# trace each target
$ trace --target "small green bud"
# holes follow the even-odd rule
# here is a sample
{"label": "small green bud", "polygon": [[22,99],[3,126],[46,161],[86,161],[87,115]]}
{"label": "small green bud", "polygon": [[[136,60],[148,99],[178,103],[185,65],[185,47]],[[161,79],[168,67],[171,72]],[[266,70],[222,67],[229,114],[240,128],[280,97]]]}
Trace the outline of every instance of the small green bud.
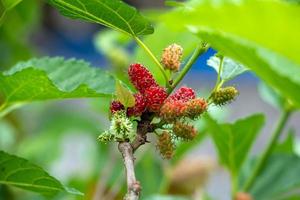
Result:
{"label": "small green bud", "polygon": [[114,141],[119,142],[124,141],[128,141],[132,142],[135,139],[136,135],[132,121],[127,117],[125,112],[126,111],[122,110],[114,113],[113,114],[111,121],[110,129],[101,134],[98,138],[99,141],[104,142]]}
{"label": "small green bud", "polygon": [[103,132],[103,133],[99,135],[97,139],[101,142],[108,143],[106,142],[110,142],[114,140],[114,135],[109,132],[110,131],[107,131]]}
{"label": "small green bud", "polygon": [[237,89],[231,86],[229,87],[221,88],[216,91],[212,94],[212,100],[215,105],[219,105],[221,106],[226,104],[229,103],[235,99],[235,98],[239,93]]}

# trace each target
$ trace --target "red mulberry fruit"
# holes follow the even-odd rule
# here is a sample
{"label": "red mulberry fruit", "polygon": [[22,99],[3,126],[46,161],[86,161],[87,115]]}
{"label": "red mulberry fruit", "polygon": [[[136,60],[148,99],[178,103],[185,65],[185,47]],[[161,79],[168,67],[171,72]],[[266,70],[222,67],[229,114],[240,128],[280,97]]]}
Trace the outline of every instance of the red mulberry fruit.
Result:
{"label": "red mulberry fruit", "polygon": [[147,89],[152,86],[158,86],[157,82],[155,80],[149,70],[144,67],[143,65],[139,64],[131,64],[128,70],[128,74],[131,82],[136,88],[136,89],[142,93],[144,93],[146,89]]}
{"label": "red mulberry fruit", "polygon": [[189,101],[190,100],[195,98],[196,96],[195,92],[192,88],[186,87],[182,87],[180,88],[173,94],[169,97],[170,99],[175,100],[181,100],[185,102]]}
{"label": "red mulberry fruit", "polygon": [[159,112],[160,109],[166,99],[168,95],[165,88],[158,86],[153,86],[155,87],[151,87],[147,89],[146,88],[145,95],[144,93],[146,99],[147,105],[148,110],[151,112]]}
{"label": "red mulberry fruit", "polygon": [[127,111],[127,116],[141,116],[144,111],[145,111],[146,107],[146,102],[142,94],[138,93],[136,93],[135,95],[134,93],[135,101],[135,106],[133,107],[128,108]]}
{"label": "red mulberry fruit", "polygon": [[121,110],[125,109],[124,106],[125,105],[122,105],[120,101],[119,101],[116,100],[112,101],[110,105],[110,109],[111,113],[114,113]]}

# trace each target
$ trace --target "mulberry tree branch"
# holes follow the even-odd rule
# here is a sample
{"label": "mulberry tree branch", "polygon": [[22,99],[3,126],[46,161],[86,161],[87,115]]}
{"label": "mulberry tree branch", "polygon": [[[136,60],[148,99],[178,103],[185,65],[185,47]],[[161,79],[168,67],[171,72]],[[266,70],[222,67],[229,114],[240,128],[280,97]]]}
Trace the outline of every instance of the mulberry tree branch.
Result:
{"label": "mulberry tree branch", "polygon": [[126,142],[120,142],[118,146],[120,152],[121,152],[125,166],[127,183],[127,193],[125,197],[124,196],[124,200],[138,200],[140,195],[141,189],[140,183],[137,180],[135,176],[134,163],[135,158],[134,157],[134,152],[142,145],[148,142],[147,139],[147,133],[151,132],[153,131],[153,127],[151,124],[151,120],[152,116],[147,113],[144,113],[141,117],[141,121],[138,122],[137,129],[137,134],[135,139],[132,143]]}
{"label": "mulberry tree branch", "polygon": [[127,186],[127,193],[125,197],[124,196],[124,200],[138,200],[140,195],[141,188],[140,183],[136,180],[134,167],[134,163],[133,148],[129,142],[120,142],[118,146],[120,152],[121,152],[123,159],[125,167],[126,172]]}

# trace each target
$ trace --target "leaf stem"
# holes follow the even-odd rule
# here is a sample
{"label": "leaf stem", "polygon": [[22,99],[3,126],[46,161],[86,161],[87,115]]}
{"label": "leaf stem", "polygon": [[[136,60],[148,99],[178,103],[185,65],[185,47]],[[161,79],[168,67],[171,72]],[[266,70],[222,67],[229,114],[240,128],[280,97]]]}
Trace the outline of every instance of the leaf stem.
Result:
{"label": "leaf stem", "polygon": [[173,86],[169,89],[169,93],[171,93],[182,80],[190,69],[191,69],[192,65],[194,64],[198,57],[207,51],[209,47],[210,46],[203,42],[199,45],[198,45],[190,58],[186,64],[183,68],[179,75],[177,77],[172,85]]}
{"label": "leaf stem", "polygon": [[224,83],[224,80],[221,79],[221,75],[223,68],[224,58],[222,55],[220,58],[220,66],[219,66],[217,79],[214,87],[208,99],[212,99],[211,98],[214,92],[220,88]]}
{"label": "leaf stem", "polygon": [[16,109],[26,104],[25,102],[17,102],[19,103],[9,104],[5,103],[0,106],[0,119],[2,118],[15,109]]}
{"label": "leaf stem", "polygon": [[139,46],[144,49],[145,52],[149,55],[159,68],[163,75],[166,81],[166,84],[169,89],[170,86],[169,81],[166,73],[164,68],[158,60],[153,54],[151,50],[147,47],[145,43],[137,37],[134,37],[134,38]]}
{"label": "leaf stem", "polygon": [[263,169],[265,165],[267,160],[272,152],[273,148],[276,143],[286,124],[292,112],[293,111],[289,109],[285,109],[281,115],[281,116],[273,133],[270,141],[259,160],[258,161],[252,173],[249,178],[245,184],[243,189],[244,191],[248,191],[252,186],[256,178],[260,173]]}
{"label": "leaf stem", "polygon": [[232,174],[231,177],[231,191],[232,199],[235,199],[235,196],[237,192],[238,186],[238,180],[236,174]]}

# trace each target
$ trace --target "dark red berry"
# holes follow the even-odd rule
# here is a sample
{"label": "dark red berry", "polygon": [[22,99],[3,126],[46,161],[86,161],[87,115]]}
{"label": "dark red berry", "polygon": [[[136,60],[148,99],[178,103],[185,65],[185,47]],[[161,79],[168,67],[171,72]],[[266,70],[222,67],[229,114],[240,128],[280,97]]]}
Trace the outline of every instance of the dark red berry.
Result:
{"label": "dark red berry", "polygon": [[135,101],[135,106],[133,107],[128,108],[127,111],[127,116],[141,116],[144,111],[145,111],[146,107],[146,105],[147,105],[145,100],[142,94],[140,93],[136,93],[135,95],[134,93]]}
{"label": "dark red berry", "polygon": [[168,95],[165,88],[158,86],[153,86],[145,90],[145,94],[144,94],[146,99],[147,105],[148,110],[151,112],[159,112],[160,109],[164,102],[168,96]]}
{"label": "dark red berry", "polygon": [[122,105],[120,101],[115,100],[113,101],[112,101],[110,105],[110,109],[111,113],[114,113],[121,110],[125,109],[123,105]]}
{"label": "dark red berry", "polygon": [[152,86],[158,86],[157,82],[155,80],[149,70],[147,69],[142,65],[137,63],[138,64],[131,64],[128,70],[128,74],[131,82],[136,88],[136,89],[142,93],[144,93],[146,89],[147,89]]}

